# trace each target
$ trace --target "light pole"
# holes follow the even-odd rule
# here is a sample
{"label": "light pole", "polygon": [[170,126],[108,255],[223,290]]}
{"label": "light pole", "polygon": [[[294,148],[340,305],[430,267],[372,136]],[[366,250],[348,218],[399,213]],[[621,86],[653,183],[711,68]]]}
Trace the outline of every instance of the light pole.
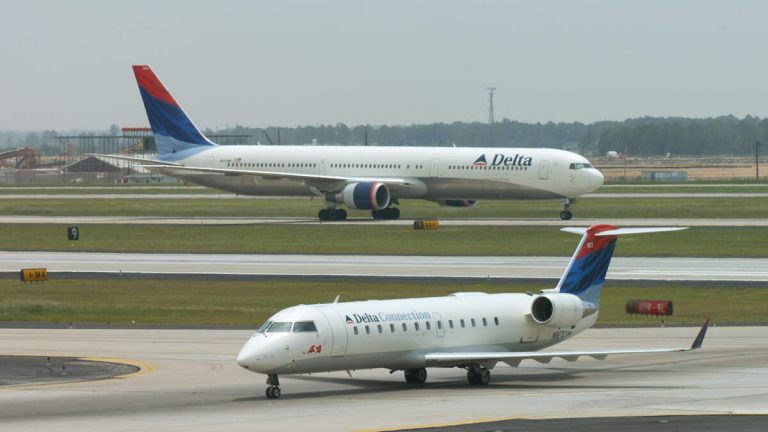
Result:
{"label": "light pole", "polygon": [[756,177],[756,181],[759,181],[759,163],[758,150],[761,145],[761,143],[759,142],[755,142],[754,147],[755,145],[755,157]]}

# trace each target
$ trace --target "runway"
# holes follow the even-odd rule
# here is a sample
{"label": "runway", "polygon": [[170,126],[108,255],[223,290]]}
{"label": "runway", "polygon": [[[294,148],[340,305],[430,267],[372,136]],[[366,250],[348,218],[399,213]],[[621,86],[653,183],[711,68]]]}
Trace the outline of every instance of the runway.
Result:
{"label": "runway", "polygon": [[[209,254],[90,253],[70,252],[16,252],[0,251],[0,272],[16,274],[23,268],[45,267],[51,272],[76,273],[89,272],[123,274],[132,273],[166,275],[179,274],[214,275],[218,274],[302,276],[445,278],[512,279],[556,279],[561,276],[571,257],[543,257],[411,256],[325,255]],[[768,282],[768,258],[660,258],[614,257],[607,278],[611,280],[697,281]]]}
{"label": "runway", "polygon": [[[0,388],[0,423],[4,432],[167,430],[228,431],[258,430],[263,431],[309,430],[316,431],[362,430],[422,427],[483,420],[666,415],[768,414],[768,331],[768,327],[712,327],[700,352],[611,357],[604,361],[585,360],[574,363],[556,360],[547,365],[524,361],[518,368],[497,366],[488,387],[466,386],[464,371],[453,369],[430,369],[428,383],[423,387],[407,387],[400,373],[389,374],[386,370],[354,371],[352,379],[344,372],[295,377],[281,376],[282,399],[274,401],[264,398],[264,376],[247,372],[236,365],[234,357],[251,332],[238,330],[148,330],[0,329],[0,354],[107,357],[133,359],[150,365],[156,370],[121,379],[47,386],[9,387]],[[592,329],[557,347],[564,350],[671,347],[690,345],[697,328]]]}
{"label": "runway", "polygon": [[[381,225],[412,226],[414,219],[386,220],[373,220],[368,217],[351,218],[344,221],[322,222],[313,217],[172,217],[147,216],[0,216],[0,224],[100,224],[161,225],[272,225],[276,224],[293,225]],[[593,219],[579,218],[567,221],[551,218],[527,218],[523,219],[501,218],[474,218],[468,219],[452,218],[439,220],[441,226],[549,226],[553,227],[586,226],[605,223],[623,227],[636,226],[677,226],[700,227],[768,227],[768,219],[697,219],[659,218],[627,219],[607,218]]]}
{"label": "runway", "polygon": [[[0,194],[0,200],[9,199],[28,199],[32,198],[50,200],[56,199],[61,200],[73,200],[92,199],[96,200],[113,199],[157,199],[161,200],[172,199],[203,199],[216,200],[247,199],[301,199],[307,197],[272,197],[239,195],[228,193],[133,193],[121,192],[116,193],[58,194],[21,194],[17,193],[7,194]],[[687,198],[767,198],[768,193],[764,192],[650,192],[620,193],[606,192],[586,194],[578,198],[599,199],[632,198],[641,199]]]}

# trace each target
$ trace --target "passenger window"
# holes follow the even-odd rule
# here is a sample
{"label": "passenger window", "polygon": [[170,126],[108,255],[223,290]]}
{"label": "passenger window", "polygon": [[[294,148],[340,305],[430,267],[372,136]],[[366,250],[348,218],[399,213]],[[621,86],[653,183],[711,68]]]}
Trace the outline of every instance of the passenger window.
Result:
{"label": "passenger window", "polygon": [[268,333],[289,332],[290,332],[292,324],[291,322],[274,322],[269,328],[267,331]]}
{"label": "passenger window", "polygon": [[414,322],[414,327],[415,331],[419,331],[420,327],[418,322],[416,322],[415,324]]}
{"label": "passenger window", "polygon": [[443,327],[442,321],[438,320],[437,322],[437,326],[440,331],[441,329],[442,331]]}
{"label": "passenger window", "polygon": [[405,332],[407,331],[407,325],[406,323],[402,323],[402,327],[404,333]]}
{"label": "passenger window", "polygon": [[474,318],[473,318],[469,321],[471,321],[471,326],[474,327],[476,326],[476,323]]}
{"label": "passenger window", "polygon": [[354,335],[358,335],[359,333],[358,327],[356,326],[354,326],[353,331],[354,331]]}
{"label": "passenger window", "polygon": [[465,328],[465,321],[466,320],[462,319],[461,318],[460,323],[461,328]]}
{"label": "passenger window", "polygon": [[431,324],[428,320],[426,323],[426,328],[427,330],[431,330]]}
{"label": "passenger window", "polygon": [[381,325],[377,325],[377,329],[379,334],[383,333],[383,329]]}
{"label": "passenger window", "polygon": [[365,327],[366,334],[370,334],[370,328],[367,324]]}
{"label": "passenger window", "polygon": [[394,324],[390,324],[390,329],[391,333],[394,333],[395,331],[395,326]]}
{"label": "passenger window", "polygon": [[310,321],[298,321],[294,324],[293,331],[296,332],[317,332],[317,330],[314,322]]}
{"label": "passenger window", "polygon": [[454,325],[452,320],[450,320],[448,321],[449,325],[449,328],[452,329],[454,328]]}
{"label": "passenger window", "polygon": [[498,317],[494,317],[494,321],[496,326],[500,325],[499,324],[499,320]]}
{"label": "passenger window", "polygon": [[487,320],[486,318],[482,318],[483,326],[486,327],[487,325]]}

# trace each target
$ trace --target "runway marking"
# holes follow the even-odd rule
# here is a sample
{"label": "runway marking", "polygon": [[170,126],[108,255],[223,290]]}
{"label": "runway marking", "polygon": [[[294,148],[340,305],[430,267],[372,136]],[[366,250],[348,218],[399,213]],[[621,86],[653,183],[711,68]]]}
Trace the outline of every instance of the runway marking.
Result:
{"label": "runway marking", "polygon": [[[138,371],[101,379],[81,379],[58,383],[54,382],[38,384],[23,384],[4,387],[0,387],[0,392],[19,391],[41,389],[47,389],[71,385],[87,383],[98,383],[109,382],[112,380],[120,380],[139,376],[155,372],[158,369],[151,363],[139,360],[110,357],[75,357],[79,360],[106,363],[111,363],[122,364],[137,367]],[[31,356],[40,357],[44,357],[37,354]],[[2,354],[5,355],[13,355],[11,354]]]}
{"label": "runway marking", "polygon": [[412,430],[436,428],[440,428],[469,425],[485,423],[497,422],[515,420],[527,420],[527,417],[498,417],[494,418],[476,419],[467,421],[425,424],[382,429],[380,428],[355,430],[352,432],[392,432],[404,430]]}

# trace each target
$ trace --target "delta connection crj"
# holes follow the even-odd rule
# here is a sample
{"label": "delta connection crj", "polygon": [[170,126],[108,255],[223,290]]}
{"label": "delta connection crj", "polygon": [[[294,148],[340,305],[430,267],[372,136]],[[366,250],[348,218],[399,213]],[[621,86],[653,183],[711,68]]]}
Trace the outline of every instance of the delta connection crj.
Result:
{"label": "delta connection crj", "polygon": [[[540,148],[497,148],[358,146],[217,145],[203,135],[148,65],[135,65],[133,69],[158,151],[156,160],[119,155],[97,155],[133,162],[150,171],[177,177],[198,184],[242,195],[269,196],[310,196],[323,198],[325,204],[318,214],[320,220],[343,220],[347,218],[347,209],[368,210],[374,219],[396,219],[400,217],[399,202],[404,199],[420,199],[432,201],[442,206],[475,207],[480,199],[560,199],[562,204],[561,219],[571,219],[573,199],[600,188],[604,180],[602,174],[580,155],[563,150]],[[493,155],[489,164],[485,156]]]}

